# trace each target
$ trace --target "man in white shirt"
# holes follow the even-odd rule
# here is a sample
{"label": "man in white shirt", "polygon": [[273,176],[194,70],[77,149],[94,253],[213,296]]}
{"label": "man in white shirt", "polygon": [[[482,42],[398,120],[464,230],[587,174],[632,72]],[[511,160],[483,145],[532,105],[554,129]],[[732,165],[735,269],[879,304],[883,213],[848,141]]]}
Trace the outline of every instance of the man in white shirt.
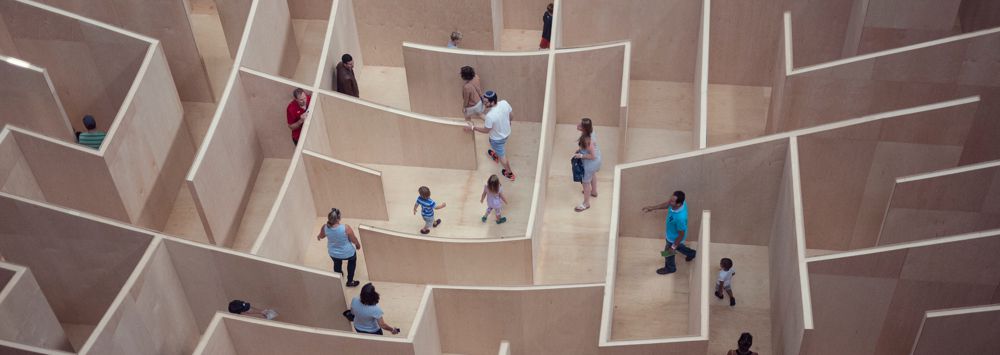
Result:
{"label": "man in white shirt", "polygon": [[466,127],[466,131],[474,131],[488,134],[491,148],[486,152],[495,162],[499,162],[503,167],[501,174],[513,182],[515,180],[515,176],[511,169],[509,161],[506,156],[505,151],[506,142],[511,132],[512,108],[506,100],[498,100],[498,96],[494,91],[490,90],[485,92],[483,96],[483,103],[485,104],[487,111],[484,118],[484,127],[478,127],[472,122]]}
{"label": "man in white shirt", "polygon": [[721,258],[720,265],[721,269],[719,273],[717,284],[717,289],[714,295],[720,299],[725,299],[722,293],[723,288],[730,298],[730,306],[735,306],[736,302],[732,292],[732,279],[735,274],[735,270],[733,267],[733,261],[728,258]]}

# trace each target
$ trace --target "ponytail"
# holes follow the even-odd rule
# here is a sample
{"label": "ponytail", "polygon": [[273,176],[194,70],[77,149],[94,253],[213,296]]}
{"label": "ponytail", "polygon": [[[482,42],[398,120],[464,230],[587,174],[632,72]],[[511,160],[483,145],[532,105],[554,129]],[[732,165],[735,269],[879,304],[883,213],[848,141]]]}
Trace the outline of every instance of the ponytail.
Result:
{"label": "ponytail", "polygon": [[341,217],[341,212],[339,209],[335,208],[331,208],[331,209],[328,215],[328,219],[327,223],[328,225],[332,225],[336,224],[340,221]]}

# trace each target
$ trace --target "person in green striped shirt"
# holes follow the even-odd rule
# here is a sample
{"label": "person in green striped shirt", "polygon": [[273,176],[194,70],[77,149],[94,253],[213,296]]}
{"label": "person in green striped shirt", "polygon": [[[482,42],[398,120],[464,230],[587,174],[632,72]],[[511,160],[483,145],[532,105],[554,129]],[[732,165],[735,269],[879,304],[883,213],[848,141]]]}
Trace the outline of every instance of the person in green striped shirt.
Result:
{"label": "person in green striped shirt", "polygon": [[83,123],[88,132],[83,132],[78,135],[78,143],[85,145],[91,148],[99,150],[102,143],[105,138],[106,133],[102,131],[96,130],[96,121],[90,114],[83,117]]}

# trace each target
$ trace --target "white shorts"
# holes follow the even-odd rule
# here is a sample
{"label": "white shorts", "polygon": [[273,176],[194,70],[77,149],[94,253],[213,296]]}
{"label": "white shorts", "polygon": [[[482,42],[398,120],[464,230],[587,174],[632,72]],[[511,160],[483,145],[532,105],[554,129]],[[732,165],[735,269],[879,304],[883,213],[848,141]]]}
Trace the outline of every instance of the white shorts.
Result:
{"label": "white shorts", "polygon": [[484,112],[484,106],[481,100],[480,100],[477,104],[471,107],[467,107],[464,109],[464,113],[466,117],[471,117],[476,115],[481,114]]}

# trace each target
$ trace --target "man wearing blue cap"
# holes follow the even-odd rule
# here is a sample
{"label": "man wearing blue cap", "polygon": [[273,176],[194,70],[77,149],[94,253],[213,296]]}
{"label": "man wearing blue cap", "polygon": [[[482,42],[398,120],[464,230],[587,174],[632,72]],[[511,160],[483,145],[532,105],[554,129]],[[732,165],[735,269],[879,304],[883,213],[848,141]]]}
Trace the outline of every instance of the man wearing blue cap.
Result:
{"label": "man wearing blue cap", "polygon": [[473,122],[468,122],[467,131],[474,131],[489,134],[490,149],[487,152],[493,161],[502,164],[503,168],[501,174],[513,182],[516,177],[512,171],[508,160],[505,153],[505,144],[511,132],[512,108],[510,104],[505,100],[498,100],[498,96],[496,92],[490,90],[483,93],[482,100],[487,110],[484,119],[484,127],[477,127]]}
{"label": "man wearing blue cap", "polygon": [[83,123],[87,131],[83,132],[78,135],[78,143],[85,145],[98,151],[106,136],[105,132],[97,130],[96,120],[90,115],[83,116]]}

